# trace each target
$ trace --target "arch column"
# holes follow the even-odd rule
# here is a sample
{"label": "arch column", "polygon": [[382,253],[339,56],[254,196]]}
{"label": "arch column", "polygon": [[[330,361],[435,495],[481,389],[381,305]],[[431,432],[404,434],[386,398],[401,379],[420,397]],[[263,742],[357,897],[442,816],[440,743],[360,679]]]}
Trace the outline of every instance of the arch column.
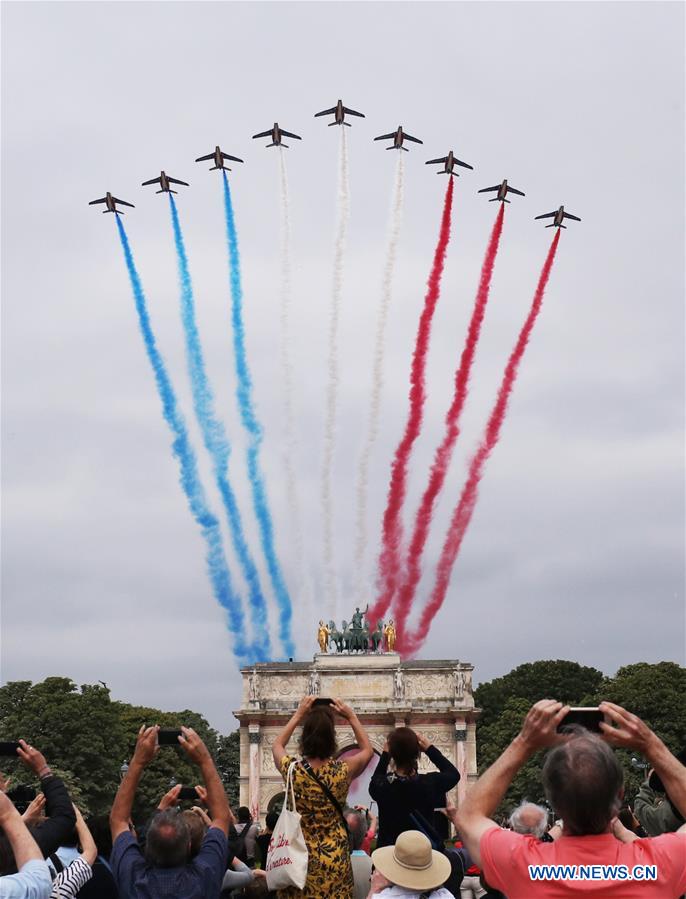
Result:
{"label": "arch column", "polygon": [[249,755],[248,803],[253,820],[258,820],[260,813],[260,754],[261,736],[259,723],[249,723],[248,727]]}

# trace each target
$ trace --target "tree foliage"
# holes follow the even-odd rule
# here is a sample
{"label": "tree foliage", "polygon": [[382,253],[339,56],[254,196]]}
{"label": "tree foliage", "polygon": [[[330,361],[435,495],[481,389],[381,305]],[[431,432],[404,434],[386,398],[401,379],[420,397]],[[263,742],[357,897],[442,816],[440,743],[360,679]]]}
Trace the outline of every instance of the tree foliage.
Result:
{"label": "tree foliage", "polygon": [[[613,678],[606,678],[596,693],[592,705],[604,700],[612,701],[637,715],[649,725],[673,752],[677,753],[686,747],[686,668],[672,662],[661,662],[656,664],[638,663],[620,668]],[[620,751],[618,755],[624,769],[626,795],[631,798],[635,795],[644,777],[644,770],[636,766],[636,761],[640,764],[644,761],[635,753]]]}
{"label": "tree foliage", "polygon": [[[614,677],[606,677],[596,669],[568,661],[548,660],[520,665],[508,674],[481,685],[474,692],[476,705],[483,710],[477,725],[477,747],[480,773],[494,762],[516,735],[529,708],[541,698],[554,698],[571,705],[593,706],[604,700],[615,702],[645,720],[674,752],[686,746],[686,669],[670,661],[657,664],[638,663],[621,668]],[[517,774],[497,812],[505,815],[523,799],[540,802],[543,797],[541,774],[545,753],[536,753]],[[625,773],[625,794],[630,801],[637,791],[645,771],[631,761],[636,755],[618,750],[618,757]]]}
{"label": "tree foliage", "polygon": [[[98,685],[77,685],[68,678],[51,677],[37,684],[26,681],[10,682],[0,688],[0,740],[24,739],[41,750],[56,773],[63,778],[74,797],[87,814],[104,814],[108,812],[122,775],[122,766],[131,759],[140,725],[156,723],[163,727],[189,726],[198,731],[214,758],[227,759],[227,743],[233,736],[223,737],[211,728],[203,716],[191,710],[168,712],[111,700],[108,688]],[[145,818],[155,807],[160,797],[175,783],[194,785],[200,782],[198,769],[191,764],[181,748],[163,747],[143,774],[134,805],[134,819]],[[4,773],[12,776],[13,784],[34,783],[33,775],[20,761],[4,760]],[[225,786],[237,794],[238,766],[237,754],[235,766],[223,761]]]}
{"label": "tree foliage", "polygon": [[581,705],[584,699],[594,695],[603,682],[603,675],[601,671],[591,667],[582,666],[575,662],[559,660],[543,660],[520,665],[504,676],[480,685],[474,692],[476,704],[483,710],[480,721],[481,726],[488,726],[501,714],[509,698],[516,697],[527,700],[530,706],[540,699],[549,697],[575,705]]}
{"label": "tree foliage", "polygon": [[232,808],[237,809],[239,801],[240,753],[240,731],[236,730],[227,736],[219,736],[217,742],[217,752],[215,758],[216,765],[229,799]]}

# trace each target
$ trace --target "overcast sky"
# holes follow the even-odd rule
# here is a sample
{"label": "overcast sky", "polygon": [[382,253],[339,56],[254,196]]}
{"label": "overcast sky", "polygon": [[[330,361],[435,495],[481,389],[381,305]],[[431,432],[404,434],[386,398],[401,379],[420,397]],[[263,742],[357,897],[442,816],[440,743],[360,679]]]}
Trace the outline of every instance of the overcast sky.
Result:
{"label": "overcast sky", "polygon": [[[507,207],[504,233],[461,436],[426,554],[420,599],[427,597],[442,538],[553,234],[532,218],[563,204],[584,220],[564,232],[543,308],[442,609],[420,656],[458,658],[474,663],[477,683],[539,658],[570,658],[612,674],[623,663],[684,659],[684,6],[679,3],[169,3],[10,3],[3,3],[2,321],[2,681],[67,674],[79,683],[105,680],[115,698],[167,708],[195,708],[224,733],[233,728],[240,686],[231,641],[205,572],[203,543],[178,484],[178,472],[139,331],[113,218],[86,204],[108,191],[137,205],[124,219],[146,291],[152,320],[191,432],[212,506],[221,511],[190,403],[167,199],[139,186],[162,169],[192,184],[178,196],[209,374],[233,445],[231,470],[249,538],[267,587],[246,477],[245,440],[236,407],[220,177],[192,161],[217,145],[246,161],[231,173],[243,268],[248,352],[265,439],[262,455],[278,548],[296,609],[300,658],[312,658],[323,577],[320,489],[339,130],[312,116],[338,99],[367,114],[349,129],[351,206],[340,335],[341,380],[334,467],[335,553],[340,588],[352,607],[356,470],[367,427],[373,345],[396,155],[371,139],[402,124],[425,143],[406,154],[405,207],[389,322],[380,433],[371,465],[369,597],[392,455],[405,424],[410,360],[446,184],[423,163],[452,149],[475,167],[455,183],[454,227],[430,353],[425,425],[413,452],[406,521],[411,520],[441,428],[496,206],[475,192],[506,177],[527,194]],[[286,151],[292,203],[294,403],[299,445],[294,459],[305,534],[305,588],[296,567],[283,470],[283,390],[278,358],[280,293],[278,151],[250,138],[276,121],[304,138]],[[232,575],[245,593],[227,538]]]}

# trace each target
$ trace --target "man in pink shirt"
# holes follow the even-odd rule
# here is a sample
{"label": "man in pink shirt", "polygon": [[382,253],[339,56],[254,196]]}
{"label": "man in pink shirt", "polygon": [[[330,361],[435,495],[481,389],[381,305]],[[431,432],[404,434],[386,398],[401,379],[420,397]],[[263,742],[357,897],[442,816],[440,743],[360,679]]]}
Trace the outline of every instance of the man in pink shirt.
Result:
{"label": "man in pink shirt", "polygon": [[[613,824],[623,793],[623,774],[610,746],[640,751],[659,774],[673,802],[682,814],[686,811],[686,769],[669,751],[663,743],[641,720],[613,703],[605,702],[599,706],[605,717],[600,736],[576,727],[561,735],[556,729],[570,709],[553,700],[541,700],[530,709],[519,735],[474,785],[458,809],[450,813],[474,861],[479,864],[489,885],[504,892],[509,899],[564,899],[581,895],[618,899],[676,899],[686,891],[686,825],[676,832],[642,840]],[[540,843],[536,838],[502,830],[491,817],[517,772],[536,751],[550,747],[542,773],[547,799],[564,823],[562,836],[553,843]]]}

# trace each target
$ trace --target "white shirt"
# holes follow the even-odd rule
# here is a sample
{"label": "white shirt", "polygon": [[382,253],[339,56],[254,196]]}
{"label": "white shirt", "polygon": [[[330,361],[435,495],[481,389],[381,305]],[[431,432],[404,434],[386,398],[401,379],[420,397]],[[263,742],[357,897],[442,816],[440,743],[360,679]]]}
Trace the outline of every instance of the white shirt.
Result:
{"label": "white shirt", "polygon": [[[406,888],[395,885],[377,893],[373,894],[372,899],[417,899],[426,891],[420,890],[410,890]],[[429,894],[430,899],[454,899],[454,895],[442,887],[438,887]]]}
{"label": "white shirt", "polygon": [[0,899],[48,899],[52,888],[52,883],[48,867],[44,860],[31,859],[23,866],[17,874],[0,877]]}

